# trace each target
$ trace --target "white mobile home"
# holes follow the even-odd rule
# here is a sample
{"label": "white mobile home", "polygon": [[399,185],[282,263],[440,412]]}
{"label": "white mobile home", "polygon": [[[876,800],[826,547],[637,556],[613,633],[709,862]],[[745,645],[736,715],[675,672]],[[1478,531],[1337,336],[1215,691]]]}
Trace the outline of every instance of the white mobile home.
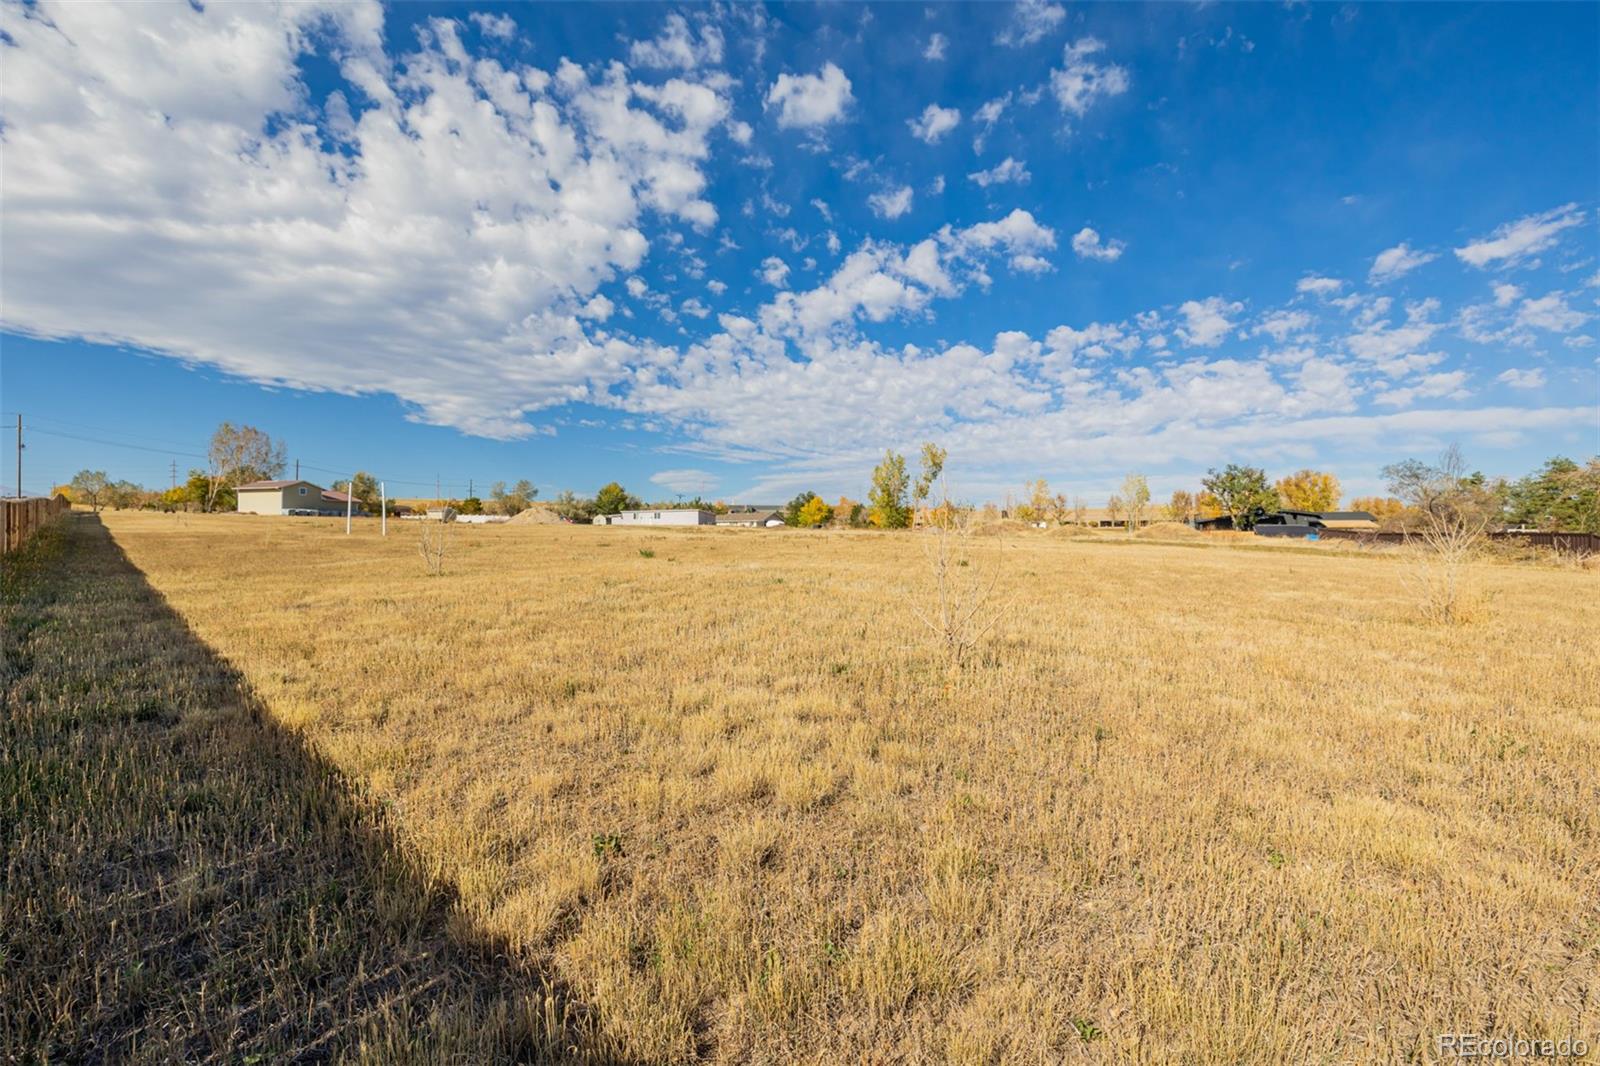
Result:
{"label": "white mobile home", "polygon": [[693,526],[715,525],[716,519],[714,513],[708,510],[684,508],[669,509],[627,510],[611,515],[596,515],[593,520],[594,524],[602,525],[644,526],[648,525]]}

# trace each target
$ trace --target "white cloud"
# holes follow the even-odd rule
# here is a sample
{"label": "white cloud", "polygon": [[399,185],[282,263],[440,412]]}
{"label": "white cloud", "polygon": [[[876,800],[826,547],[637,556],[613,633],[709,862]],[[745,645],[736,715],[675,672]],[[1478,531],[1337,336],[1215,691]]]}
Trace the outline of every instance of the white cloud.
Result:
{"label": "white cloud", "polygon": [[1465,386],[1467,372],[1458,370],[1425,375],[1415,385],[1383,390],[1374,395],[1374,402],[1385,406],[1402,407],[1409,406],[1418,399],[1466,399],[1472,394]]}
{"label": "white cloud", "polygon": [[1513,304],[1522,295],[1522,290],[1517,286],[1507,283],[1501,283],[1493,286],[1494,297],[1496,306],[1507,307]]}
{"label": "white cloud", "polygon": [[711,313],[710,308],[697,298],[691,297],[682,302],[679,309],[683,313],[699,319],[706,319]]}
{"label": "white cloud", "polygon": [[1020,184],[1030,182],[1031,176],[1024,163],[1008,156],[1004,161],[989,169],[968,174],[968,179],[982,187],[987,188],[995,185],[1013,183]]}
{"label": "white cloud", "polygon": [[896,219],[908,213],[912,207],[914,196],[913,188],[908,185],[893,189],[888,189],[868,196],[868,203],[873,212],[881,218]]}
{"label": "white cloud", "polygon": [[1398,245],[1381,252],[1375,259],[1369,273],[1369,281],[1373,283],[1383,283],[1397,279],[1417,268],[1437,258],[1435,254],[1417,251],[1410,248],[1407,243],[1403,242]]}
{"label": "white cloud", "polygon": [[481,33],[488,37],[499,40],[511,40],[517,33],[517,24],[509,15],[474,12],[469,15],[469,19],[476,25]]}
{"label": "white cloud", "polygon": [[1035,43],[1055,29],[1065,18],[1066,12],[1063,6],[1043,0],[1020,0],[1013,10],[1011,19],[1008,24],[995,38],[996,43],[1010,47],[1021,47]]}
{"label": "white cloud", "polygon": [[945,59],[948,40],[943,33],[935,32],[930,37],[922,56],[929,61],[940,61]]}
{"label": "white cloud", "polygon": [[1252,331],[1252,335],[1266,334],[1281,343],[1290,335],[1303,333],[1313,324],[1311,315],[1303,311],[1278,310],[1265,315]]}
{"label": "white cloud", "polygon": [[1522,389],[1533,389],[1543,387],[1546,383],[1545,371],[1537,366],[1529,369],[1509,368],[1497,376],[1496,380],[1513,388]]}
{"label": "white cloud", "polygon": [[630,60],[635,65],[653,68],[672,68],[688,70],[704,65],[715,65],[722,62],[724,47],[723,33],[714,25],[704,22],[699,29],[699,41],[683,15],[674,13],[668,15],[662,33],[652,41],[633,41],[630,50]]}
{"label": "white cloud", "polygon": [[1012,100],[1013,93],[1007,92],[1004,96],[992,99],[980,106],[974,114],[974,122],[982,127],[974,138],[973,147],[975,152],[979,153],[983,151],[990,132]]}
{"label": "white cloud", "polygon": [[649,479],[652,484],[659,485],[673,493],[687,496],[704,494],[714,489],[720,481],[715,475],[703,470],[690,468],[664,470],[651,475]]}
{"label": "white cloud", "polygon": [[[253,381],[351,394],[390,393],[405,401],[415,419],[496,438],[528,436],[527,412],[596,396],[625,377],[630,347],[601,329],[600,289],[637,270],[650,248],[643,227],[655,220],[710,226],[717,212],[703,196],[709,136],[730,114],[727,82],[674,78],[655,86],[633,82],[619,65],[593,76],[569,62],[547,72],[472,53],[453,20],[422,23],[413,52],[388,53],[378,4],[106,6],[44,3],[0,11],[6,38],[4,287],[8,329],[48,337],[85,336],[175,356]],[[302,62],[314,52],[336,59],[346,84],[320,99],[303,79]]]}
{"label": "white cloud", "polygon": [[931,145],[936,143],[956,127],[961,120],[961,113],[958,109],[941,107],[935,104],[928,104],[919,117],[907,121],[913,135],[923,142]]}
{"label": "white cloud", "polygon": [[1072,236],[1071,245],[1074,252],[1079,258],[1110,262],[1115,261],[1121,257],[1126,247],[1124,240],[1113,239],[1102,243],[1100,233],[1089,227],[1085,227]]}
{"label": "white cloud", "polygon": [[790,269],[784,261],[776,256],[772,256],[763,260],[761,267],[760,276],[767,284],[776,288],[785,288]]}
{"label": "white cloud", "polygon": [[1307,275],[1298,282],[1296,288],[1297,292],[1304,294],[1311,294],[1325,298],[1340,291],[1344,283],[1340,280],[1328,277],[1313,275]]}
{"label": "white cloud", "polygon": [[1516,324],[1523,327],[1537,328],[1556,333],[1566,333],[1576,329],[1593,317],[1568,306],[1562,293],[1557,292],[1535,299],[1525,299],[1519,308],[1516,317]]}
{"label": "white cloud", "polygon": [[1561,231],[1581,225],[1587,213],[1572,203],[1540,214],[1531,215],[1499,227],[1489,236],[1455,249],[1456,256],[1472,266],[1483,268],[1495,263],[1505,266],[1518,266],[1533,256],[1554,246]]}
{"label": "white cloud", "polygon": [[850,80],[837,65],[828,61],[817,75],[780,75],[768,91],[765,102],[767,109],[777,107],[779,128],[818,128],[840,120],[853,102]]}
{"label": "white cloud", "polygon": [[1064,50],[1064,67],[1051,71],[1050,84],[1052,92],[1062,110],[1081,118],[1098,98],[1119,95],[1127,91],[1130,83],[1126,69],[1116,64],[1101,65],[1090,58],[1104,50],[1105,44],[1092,36],[1070,43]]}
{"label": "white cloud", "polygon": [[1186,345],[1198,347],[1216,347],[1234,326],[1229,316],[1243,311],[1243,303],[1229,302],[1220,297],[1214,296],[1202,301],[1189,300],[1180,305],[1179,310],[1186,323],[1175,331]]}

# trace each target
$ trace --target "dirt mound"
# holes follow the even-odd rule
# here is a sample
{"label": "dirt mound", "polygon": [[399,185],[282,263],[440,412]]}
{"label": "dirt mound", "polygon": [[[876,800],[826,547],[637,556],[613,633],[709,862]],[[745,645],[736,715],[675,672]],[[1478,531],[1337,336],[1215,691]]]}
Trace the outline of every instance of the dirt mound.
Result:
{"label": "dirt mound", "polygon": [[1155,522],[1138,530],[1134,536],[1145,539],[1193,539],[1205,536],[1202,532],[1182,523],[1172,522]]}
{"label": "dirt mound", "polygon": [[535,505],[526,509],[509,519],[509,523],[536,524],[559,524],[562,520],[550,507],[542,505]]}
{"label": "dirt mound", "polygon": [[980,522],[973,527],[973,534],[979,536],[1008,536],[1027,531],[1034,528],[1023,522],[1013,519],[1001,519],[987,522]]}

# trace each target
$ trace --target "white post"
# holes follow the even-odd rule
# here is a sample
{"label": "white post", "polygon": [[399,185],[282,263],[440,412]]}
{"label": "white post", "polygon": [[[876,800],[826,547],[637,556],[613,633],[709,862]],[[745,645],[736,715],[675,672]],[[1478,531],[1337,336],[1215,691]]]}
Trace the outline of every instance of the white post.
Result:
{"label": "white post", "polygon": [[347,485],[347,515],[346,532],[348,536],[351,532],[351,522],[353,511],[353,495],[354,481],[352,477]]}
{"label": "white post", "polygon": [[387,536],[387,518],[386,495],[386,488],[385,483],[380,482],[381,531],[383,536]]}

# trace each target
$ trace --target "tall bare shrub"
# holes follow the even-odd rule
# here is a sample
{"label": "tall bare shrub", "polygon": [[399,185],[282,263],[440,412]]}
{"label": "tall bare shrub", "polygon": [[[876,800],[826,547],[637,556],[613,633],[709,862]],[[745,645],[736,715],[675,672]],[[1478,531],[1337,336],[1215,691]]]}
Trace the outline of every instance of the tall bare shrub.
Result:
{"label": "tall bare shrub", "polygon": [[448,531],[450,523],[442,519],[425,518],[418,523],[420,530],[419,549],[430,575],[437,576],[442,574],[448,547]]}
{"label": "tall bare shrub", "polygon": [[918,531],[926,562],[926,585],[921,597],[913,600],[913,609],[931,635],[938,652],[954,673],[1003,616],[1006,606],[996,595],[1004,542],[996,538],[990,551],[979,551],[976,533],[979,523],[976,509],[953,501],[943,467],[946,453],[935,445],[925,444],[922,451],[922,468],[915,485],[916,506],[926,511],[929,520]]}
{"label": "tall bare shrub", "polygon": [[1406,530],[1408,542],[1415,548],[1415,562],[1408,579],[1425,618],[1443,624],[1455,624],[1467,620],[1479,598],[1469,584],[1471,562],[1481,551],[1489,533],[1501,516],[1500,501],[1494,486],[1488,485],[1480,475],[1470,474],[1460,450],[1452,444],[1433,466],[1413,460],[1384,468],[1392,490],[1412,507],[1412,519]]}

